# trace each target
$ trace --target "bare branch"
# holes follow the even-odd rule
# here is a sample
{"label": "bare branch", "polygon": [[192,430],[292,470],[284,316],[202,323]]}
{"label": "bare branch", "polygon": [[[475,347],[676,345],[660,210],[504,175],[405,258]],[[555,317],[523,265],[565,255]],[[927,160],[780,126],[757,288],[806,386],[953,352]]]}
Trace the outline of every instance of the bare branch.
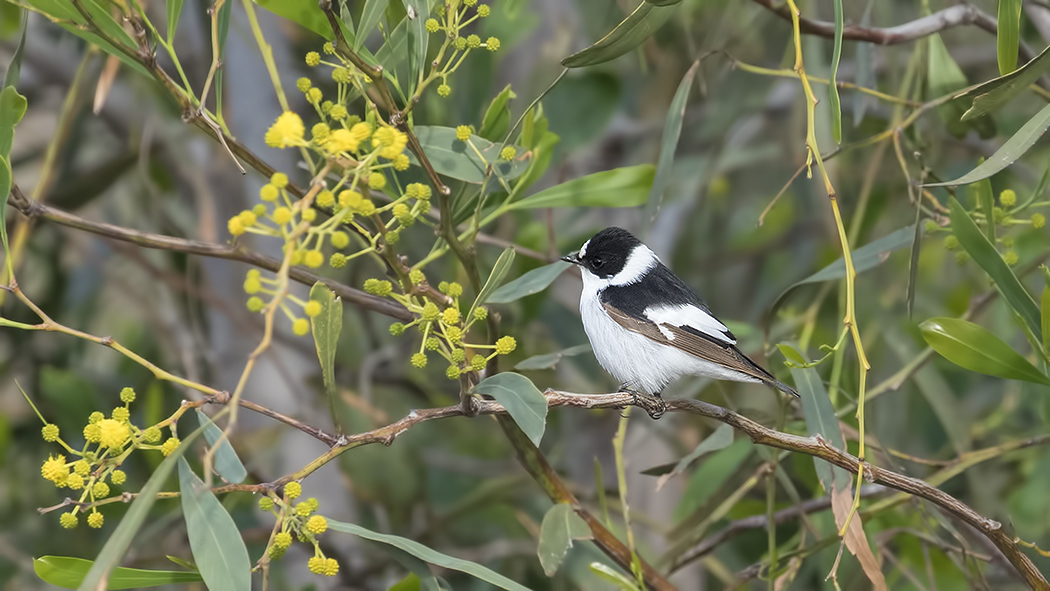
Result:
{"label": "bare branch", "polygon": [[[281,261],[246,249],[238,245],[220,244],[186,239],[144,232],[110,224],[91,221],[45,204],[28,201],[17,185],[13,185],[7,202],[25,216],[31,218],[43,218],[59,224],[144,247],[238,261],[275,272],[281,267]],[[386,315],[401,321],[411,321],[413,317],[406,308],[391,300],[377,297],[333,280],[321,277],[300,267],[291,267],[288,276],[298,282],[310,286],[320,280],[338,296],[350,304]]]}

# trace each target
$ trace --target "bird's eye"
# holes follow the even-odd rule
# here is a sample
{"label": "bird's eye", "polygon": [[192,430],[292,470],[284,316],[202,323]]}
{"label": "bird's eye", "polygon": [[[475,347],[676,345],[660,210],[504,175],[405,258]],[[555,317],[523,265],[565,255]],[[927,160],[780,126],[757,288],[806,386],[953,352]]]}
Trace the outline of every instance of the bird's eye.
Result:
{"label": "bird's eye", "polygon": [[600,268],[603,266],[604,262],[601,258],[597,257],[593,257],[595,258],[592,258],[592,265],[596,268]]}

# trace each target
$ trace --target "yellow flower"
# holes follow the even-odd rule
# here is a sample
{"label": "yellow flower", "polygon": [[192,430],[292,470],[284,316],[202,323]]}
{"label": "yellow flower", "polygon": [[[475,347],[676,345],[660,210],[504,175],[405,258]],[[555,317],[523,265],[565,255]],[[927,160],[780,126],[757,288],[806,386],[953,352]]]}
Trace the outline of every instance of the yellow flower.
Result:
{"label": "yellow flower", "polygon": [[302,490],[300,483],[296,481],[292,481],[285,485],[285,494],[289,500],[293,500],[301,495]]}
{"label": "yellow flower", "polygon": [[393,159],[403,152],[407,144],[407,135],[400,131],[392,127],[382,127],[374,133],[372,140],[373,144],[379,148],[379,155],[384,158],[389,159]]}
{"label": "yellow flower", "polygon": [[327,521],[322,515],[313,515],[306,523],[307,530],[316,535],[326,532],[327,527]]}
{"label": "yellow flower", "polygon": [[309,250],[304,256],[304,263],[307,267],[314,268],[320,268],[324,263],[324,254],[319,250]]}
{"label": "yellow flower", "polygon": [[347,259],[345,255],[341,253],[333,253],[330,258],[329,263],[332,267],[337,269],[342,268],[346,265]]}
{"label": "yellow flower", "polygon": [[439,85],[437,89],[437,94],[442,97],[448,97],[451,93],[451,89],[449,85],[443,83],[443,84]]}
{"label": "yellow flower", "polygon": [[341,231],[334,231],[330,237],[331,243],[334,248],[341,249],[346,247],[349,243],[350,239],[349,235],[345,232]]}
{"label": "yellow flower", "polygon": [[307,316],[311,317],[315,317],[319,315],[322,311],[322,305],[319,301],[311,300],[304,307],[304,312]]}
{"label": "yellow flower", "polygon": [[393,158],[393,166],[395,170],[402,171],[409,169],[410,162],[409,158],[406,154],[402,153]]}
{"label": "yellow flower", "polygon": [[335,104],[331,109],[329,113],[330,117],[336,120],[341,120],[345,119],[348,115],[347,109],[342,104]]}
{"label": "yellow flower", "polygon": [[461,318],[461,315],[459,310],[453,307],[448,307],[450,308],[446,308],[442,314],[442,320],[447,324],[451,325],[458,324]]}
{"label": "yellow flower", "polygon": [[437,20],[433,18],[430,18],[425,21],[425,28],[427,32],[431,33],[435,33],[441,28]]}
{"label": "yellow flower", "polygon": [[1011,207],[1016,204],[1016,193],[1011,189],[1007,189],[1002,191],[1000,195],[1000,204],[1006,207]]}
{"label": "yellow flower", "polygon": [[1034,213],[1031,218],[1033,228],[1040,229],[1044,227],[1046,222],[1046,219],[1044,215],[1040,213]]}
{"label": "yellow flower", "polygon": [[469,126],[465,125],[460,125],[456,127],[456,136],[457,140],[463,141],[467,141],[471,136],[471,130]]}
{"label": "yellow flower", "polygon": [[97,529],[102,527],[104,520],[103,514],[96,511],[91,513],[90,513],[87,519],[87,522],[90,527]]}
{"label": "yellow flower", "polygon": [[91,490],[92,495],[97,499],[108,497],[110,492],[109,486],[105,483],[100,481],[95,483]]}
{"label": "yellow flower", "polygon": [[320,57],[319,52],[311,51],[306,54],[305,60],[307,65],[311,67],[316,66],[320,63]]}
{"label": "yellow flower", "polygon": [[340,192],[338,199],[340,207],[358,208],[363,200],[362,194],[352,190],[345,190]]}
{"label": "yellow flower", "polygon": [[325,571],[325,558],[318,556],[312,556],[308,561],[308,568],[312,573],[317,574],[323,574]]}
{"label": "yellow flower", "polygon": [[257,216],[251,211],[246,210],[241,212],[238,216],[243,226],[246,228],[253,226],[257,221]]}
{"label": "yellow flower", "polygon": [[121,470],[117,469],[111,473],[110,478],[113,483],[117,485],[123,484],[126,480],[126,473]]}
{"label": "yellow flower", "polygon": [[228,230],[232,236],[239,236],[245,233],[246,229],[243,224],[239,216],[233,216],[228,222]]}
{"label": "yellow flower", "polygon": [[286,174],[279,172],[275,172],[271,177],[270,182],[278,188],[284,188],[289,184],[289,180]]}
{"label": "yellow flower", "polygon": [[97,423],[88,424],[83,431],[83,435],[86,441],[90,443],[95,443],[99,442],[101,434],[99,426]]}
{"label": "yellow flower", "polygon": [[166,457],[175,451],[178,447],[180,443],[179,439],[175,437],[169,437],[162,445],[161,450],[162,454]]}
{"label": "yellow flower", "polygon": [[324,123],[317,123],[312,127],[311,132],[314,141],[319,143],[325,139],[330,135],[331,131],[330,127]]}
{"label": "yellow flower", "polygon": [[319,192],[317,196],[315,201],[318,206],[323,207],[330,207],[334,205],[335,201],[334,195],[331,191],[326,189]]}
{"label": "yellow flower", "polygon": [[349,129],[338,129],[331,132],[324,141],[324,148],[329,152],[333,154],[356,151],[360,142]]}
{"label": "yellow flower", "polygon": [[78,518],[76,514],[72,512],[63,513],[60,517],[60,524],[63,528],[67,529],[71,529],[76,527],[78,523]]}
{"label": "yellow flower", "polygon": [[45,424],[42,430],[42,436],[45,442],[52,442],[56,441],[59,437],[59,426],[52,424]]}
{"label": "yellow flower", "polygon": [[504,336],[497,340],[495,347],[496,353],[500,355],[505,355],[515,350],[516,346],[516,340],[510,336]]}
{"label": "yellow flower", "polygon": [[293,112],[287,111],[280,115],[266,133],[264,138],[267,145],[276,148],[285,148],[295,146],[303,145],[303,138],[305,131],[304,125],[299,115]]}
{"label": "yellow flower", "polygon": [[490,6],[482,4],[477,7],[477,15],[482,18],[488,17],[490,14]]}
{"label": "yellow flower", "polygon": [[292,217],[292,213],[290,209],[286,207],[279,207],[274,210],[272,217],[274,222],[282,225],[287,223],[291,221]]}
{"label": "yellow flower", "polygon": [[446,377],[451,380],[454,380],[459,378],[461,374],[461,369],[456,365],[450,365],[446,371]]}
{"label": "yellow flower", "polygon": [[260,192],[260,199],[269,202],[275,201],[279,195],[278,187],[272,184],[268,183],[261,187]]}
{"label": "yellow flower", "polygon": [[423,353],[417,353],[412,356],[410,361],[412,365],[418,368],[425,368],[427,364],[427,356]]}
{"label": "yellow flower", "polygon": [[486,47],[490,52],[494,52],[499,50],[500,46],[500,42],[498,38],[494,37],[489,37],[486,41]]}
{"label": "yellow flower", "polygon": [[41,475],[46,479],[56,484],[56,486],[62,486],[67,480],[69,474],[68,469],[65,464],[65,458],[61,455],[54,457],[49,455],[49,458],[43,464],[41,468]]}
{"label": "yellow flower", "polygon": [[501,150],[500,154],[500,158],[507,161],[514,159],[516,155],[516,151],[515,147],[511,146],[506,146]]}
{"label": "yellow flower", "polygon": [[292,329],[294,334],[298,336],[304,336],[310,332],[310,324],[308,320],[304,318],[298,318],[293,322]]}
{"label": "yellow flower", "polygon": [[83,477],[88,475],[90,472],[90,464],[85,460],[82,459],[77,461],[73,465],[73,469],[75,473]]}
{"label": "yellow flower", "polygon": [[378,172],[373,172],[369,174],[368,181],[368,186],[372,189],[379,190],[385,187],[387,182],[385,177],[382,173]]}
{"label": "yellow flower", "polygon": [[368,199],[364,199],[359,205],[356,209],[358,213],[364,216],[370,216],[374,214],[376,209],[375,205],[372,201]]}
{"label": "yellow flower", "polygon": [[79,474],[73,473],[68,475],[64,485],[69,488],[75,490],[79,490],[83,488],[84,484],[84,478]]}
{"label": "yellow flower", "polygon": [[112,419],[104,419],[97,424],[100,430],[100,437],[99,442],[100,446],[115,449],[121,448],[130,435],[130,429],[126,423]]}
{"label": "yellow flower", "polygon": [[339,565],[335,558],[326,558],[324,562],[324,567],[323,574],[326,576],[334,576],[338,573]]}

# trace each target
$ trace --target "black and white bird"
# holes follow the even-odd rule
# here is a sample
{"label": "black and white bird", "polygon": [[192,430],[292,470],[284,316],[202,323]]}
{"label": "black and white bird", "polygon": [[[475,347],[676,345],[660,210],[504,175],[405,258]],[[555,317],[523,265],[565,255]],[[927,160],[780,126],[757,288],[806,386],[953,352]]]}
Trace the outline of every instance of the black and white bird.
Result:
{"label": "black and white bird", "polygon": [[736,338],[728,328],[714,316],[700,297],[664,264],[654,252],[626,230],[611,226],[599,232],[584,244],[581,249],[561,259],[581,267],[583,282],[580,309],[584,328],[599,364],[620,382],[623,391],[640,392],[657,396],[671,382],[685,375],[703,376],[722,380],[761,383],[797,397],[797,392],[743,354],[736,346]]}

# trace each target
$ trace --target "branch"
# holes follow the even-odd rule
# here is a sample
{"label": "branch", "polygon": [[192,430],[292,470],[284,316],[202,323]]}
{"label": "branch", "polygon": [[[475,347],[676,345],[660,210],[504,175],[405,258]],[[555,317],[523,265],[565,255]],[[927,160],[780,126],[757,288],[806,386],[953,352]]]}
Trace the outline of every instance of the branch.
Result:
{"label": "branch", "polygon": [[[275,272],[281,268],[281,261],[243,248],[238,245],[220,244],[186,239],[144,232],[110,224],[91,221],[45,204],[28,201],[17,185],[13,185],[7,202],[28,218],[43,218],[62,225],[144,247],[238,261]],[[289,277],[308,286],[320,281],[346,302],[356,306],[386,315],[401,321],[409,322],[414,318],[406,308],[389,299],[380,298],[330,279],[324,278],[299,267],[291,267]]]}
{"label": "branch", "polygon": [[[954,497],[918,479],[864,463],[864,474],[867,481],[910,494],[928,501],[972,526],[1000,550],[1032,589],[1050,591],[1050,585],[1028,557],[1004,530],[1001,523],[984,517]],[[820,437],[804,437],[773,430],[737,413],[715,405],[691,399],[672,399],[666,401],[666,411],[683,412],[704,416],[725,423],[749,436],[754,443],[813,456],[854,473],[861,469],[861,463],[856,456],[835,448]],[[413,411],[398,421],[375,430],[346,437],[342,443],[314,461],[304,470],[277,480],[273,484],[278,486],[307,475],[343,452],[364,445],[378,443],[389,445],[399,436],[417,424],[432,420],[465,415],[464,409],[458,405]],[[549,407],[576,407],[590,409],[620,409],[634,404],[649,412],[656,411],[660,405],[656,398],[636,398],[631,393],[620,393],[585,395],[552,390],[544,392]],[[491,400],[479,400],[475,410],[478,415],[506,414],[503,406]],[[545,462],[532,466],[533,458],[524,458],[528,470],[552,470]],[[595,532],[600,523],[588,521],[585,512],[581,514]],[[553,498],[562,496],[561,491],[551,489],[546,491]],[[546,486],[555,481],[540,481]],[[615,558],[608,548],[602,548]]]}
{"label": "branch", "polygon": [[[887,28],[865,27],[854,25],[843,26],[842,39],[864,41],[882,45],[893,45],[909,42],[951,28],[962,25],[975,25],[993,34],[997,31],[996,19],[977,8],[968,4],[959,4],[904,24]],[[799,25],[801,33],[833,38],[835,33],[835,23],[804,18],[799,18]],[[790,21],[791,15],[787,6],[774,6],[773,0],[752,0],[783,19]]]}

